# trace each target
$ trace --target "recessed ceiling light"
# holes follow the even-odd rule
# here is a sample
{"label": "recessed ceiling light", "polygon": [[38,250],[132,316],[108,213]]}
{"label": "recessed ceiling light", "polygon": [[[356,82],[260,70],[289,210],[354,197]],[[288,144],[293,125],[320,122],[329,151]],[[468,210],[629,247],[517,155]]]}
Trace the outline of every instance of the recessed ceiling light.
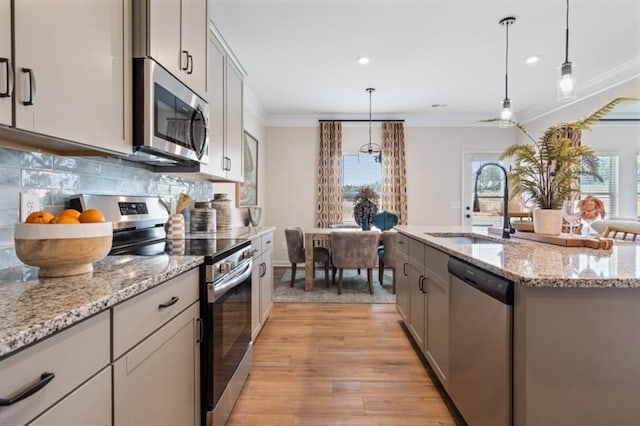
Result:
{"label": "recessed ceiling light", "polygon": [[370,62],[370,58],[366,56],[362,56],[358,58],[358,63],[362,65],[366,65]]}
{"label": "recessed ceiling light", "polygon": [[540,56],[538,55],[534,55],[527,58],[526,59],[526,63],[529,64],[535,64],[539,62],[540,58]]}
{"label": "recessed ceiling light", "polygon": [[449,105],[447,104],[439,104],[435,103],[437,104],[432,104],[431,107],[434,108],[445,108]]}

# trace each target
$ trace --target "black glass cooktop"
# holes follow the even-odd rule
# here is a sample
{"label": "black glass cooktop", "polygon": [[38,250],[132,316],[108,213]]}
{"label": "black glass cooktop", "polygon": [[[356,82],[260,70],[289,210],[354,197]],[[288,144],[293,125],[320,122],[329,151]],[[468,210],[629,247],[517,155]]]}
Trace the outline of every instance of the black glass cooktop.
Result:
{"label": "black glass cooktop", "polygon": [[133,255],[150,256],[162,254],[204,256],[211,258],[217,258],[241,248],[249,245],[249,240],[245,239],[223,239],[201,238],[189,238],[191,239],[170,240],[163,239],[113,248],[109,255]]}

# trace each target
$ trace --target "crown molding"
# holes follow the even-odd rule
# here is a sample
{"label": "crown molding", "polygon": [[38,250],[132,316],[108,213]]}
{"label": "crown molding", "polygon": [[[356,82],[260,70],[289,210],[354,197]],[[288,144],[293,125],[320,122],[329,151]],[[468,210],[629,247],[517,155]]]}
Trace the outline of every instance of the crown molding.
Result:
{"label": "crown molding", "polygon": [[[479,121],[478,115],[467,114],[463,115],[444,115],[437,114],[429,115],[423,114],[412,113],[408,114],[399,114],[373,115],[371,119],[378,120],[405,120],[405,127],[493,127],[496,123],[484,123]],[[349,122],[343,124],[343,126],[352,127],[367,127],[368,114],[278,114],[276,115],[272,114],[267,116],[265,123],[265,127],[316,127],[319,120],[366,120],[358,123]]]}
{"label": "crown molding", "polygon": [[257,98],[246,84],[245,84],[243,88],[243,98],[244,108],[253,114],[258,120],[261,124],[265,125],[267,118],[267,114],[265,109],[260,103]]}
{"label": "crown molding", "polygon": [[579,97],[574,101],[567,103],[561,103],[555,100],[546,104],[523,110],[518,112],[519,119],[523,124],[556,112],[575,104],[579,103],[585,99],[598,94],[629,81],[640,76],[640,57],[635,58],[585,82],[579,86]]}

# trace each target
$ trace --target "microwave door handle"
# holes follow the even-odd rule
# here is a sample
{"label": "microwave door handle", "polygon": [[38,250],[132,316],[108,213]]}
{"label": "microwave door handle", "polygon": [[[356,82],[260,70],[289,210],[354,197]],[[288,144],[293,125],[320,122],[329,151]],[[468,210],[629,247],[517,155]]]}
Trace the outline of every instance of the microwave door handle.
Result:
{"label": "microwave door handle", "polygon": [[252,262],[247,262],[244,268],[244,271],[232,279],[225,283],[214,287],[215,298],[214,302],[224,295],[227,292],[241,283],[247,278],[251,275]]}
{"label": "microwave door handle", "polygon": [[196,117],[200,116],[200,118],[205,124],[205,119],[204,115],[201,110],[197,108],[192,115],[190,122],[190,142],[193,150],[196,154],[198,158],[201,158],[204,152],[205,146],[206,136],[206,132],[202,135],[203,139],[200,143],[196,143],[194,135],[195,134],[194,130],[196,119]]}

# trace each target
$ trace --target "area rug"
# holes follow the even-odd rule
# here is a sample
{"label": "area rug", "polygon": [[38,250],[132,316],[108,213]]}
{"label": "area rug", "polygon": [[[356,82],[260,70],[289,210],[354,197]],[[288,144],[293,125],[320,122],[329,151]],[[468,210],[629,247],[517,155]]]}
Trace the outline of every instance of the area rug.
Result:
{"label": "area rug", "polygon": [[337,281],[335,287],[329,278],[329,287],[324,278],[324,270],[318,267],[313,291],[304,291],[304,269],[300,268],[296,274],[294,287],[290,287],[291,269],[289,268],[284,274],[274,291],[273,302],[304,303],[395,303],[395,296],[392,292],[392,270],[386,270],[383,278],[384,286],[379,285],[377,269],[373,275],[374,295],[369,293],[365,270],[361,271],[361,275],[358,275],[356,270],[344,270],[342,295],[337,295]]}

